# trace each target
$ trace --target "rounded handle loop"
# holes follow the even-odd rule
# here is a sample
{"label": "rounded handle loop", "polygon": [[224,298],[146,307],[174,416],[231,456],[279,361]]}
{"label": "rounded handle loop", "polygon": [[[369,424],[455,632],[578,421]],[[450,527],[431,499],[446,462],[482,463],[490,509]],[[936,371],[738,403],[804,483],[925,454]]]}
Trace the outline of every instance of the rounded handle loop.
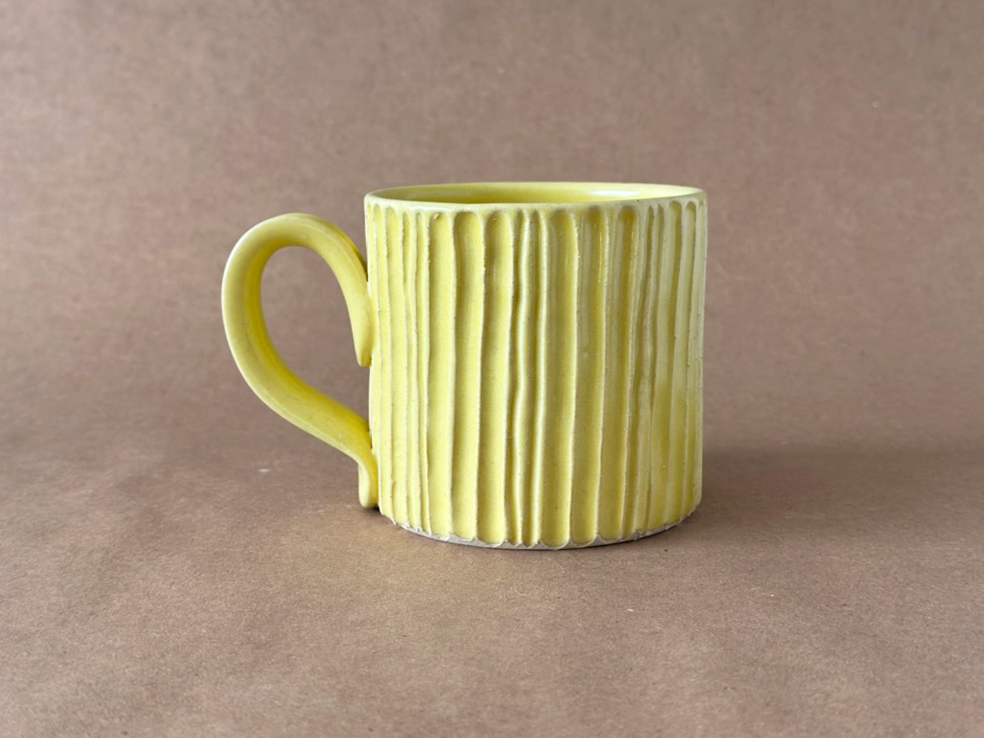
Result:
{"label": "rounded handle loop", "polygon": [[288,421],[352,457],[359,464],[359,500],[364,507],[375,507],[378,503],[377,469],[367,420],[351,409],[311,387],[296,376],[281,359],[270,339],[262,312],[261,285],[263,271],[272,254],[286,246],[300,246],[314,251],[326,261],[337,277],[348,309],[358,363],[366,367],[370,363],[374,331],[365,262],[351,240],[337,227],[314,216],[302,214],[286,214],[261,222],[243,235],[231,253],[224,274],[222,289],[222,307],[226,336],[240,372],[259,398]]}

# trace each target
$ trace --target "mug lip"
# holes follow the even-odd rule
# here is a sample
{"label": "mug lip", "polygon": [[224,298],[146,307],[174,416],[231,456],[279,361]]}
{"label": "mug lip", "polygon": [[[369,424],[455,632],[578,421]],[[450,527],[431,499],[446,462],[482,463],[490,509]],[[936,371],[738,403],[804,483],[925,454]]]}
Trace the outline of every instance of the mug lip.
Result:
{"label": "mug lip", "polygon": [[[391,204],[396,203],[412,208],[456,211],[461,210],[501,209],[505,207],[555,207],[559,208],[613,206],[647,202],[671,201],[682,198],[706,198],[704,190],[690,186],[658,184],[581,181],[545,181],[500,181],[428,184],[394,187],[375,190],[365,196],[366,202],[380,201]],[[517,190],[521,193],[526,190],[533,194],[538,190],[570,193],[576,199],[546,198],[515,199]],[[488,191],[475,202],[454,199],[470,192],[475,194]],[[514,192],[510,199],[495,200],[495,193]]]}

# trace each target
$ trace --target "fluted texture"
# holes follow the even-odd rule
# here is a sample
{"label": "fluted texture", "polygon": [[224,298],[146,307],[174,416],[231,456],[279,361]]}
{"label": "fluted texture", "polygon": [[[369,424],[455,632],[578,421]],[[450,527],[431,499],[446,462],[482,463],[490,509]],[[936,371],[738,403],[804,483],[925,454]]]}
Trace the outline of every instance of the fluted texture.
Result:
{"label": "fluted texture", "polygon": [[701,489],[702,349],[706,222],[704,196],[635,204],[476,207],[462,206],[455,212],[419,209],[408,203],[370,204],[367,213],[370,290],[377,330],[371,370],[370,424],[379,473],[381,512],[401,525],[441,538],[522,546],[588,545],[637,537],[680,521],[698,505]]}

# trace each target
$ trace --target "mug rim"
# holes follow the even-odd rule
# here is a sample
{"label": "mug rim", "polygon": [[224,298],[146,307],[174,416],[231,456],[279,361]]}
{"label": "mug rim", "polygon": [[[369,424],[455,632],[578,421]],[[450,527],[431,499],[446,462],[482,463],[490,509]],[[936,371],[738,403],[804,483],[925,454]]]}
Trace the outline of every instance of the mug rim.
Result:
{"label": "mug rim", "polygon": [[697,187],[674,185],[635,183],[551,181],[496,181],[488,182],[448,183],[402,186],[375,190],[365,196],[366,202],[377,201],[400,204],[406,207],[447,210],[470,209],[500,209],[504,207],[589,207],[621,205],[645,202],[670,201],[681,198],[705,197],[706,193]]}

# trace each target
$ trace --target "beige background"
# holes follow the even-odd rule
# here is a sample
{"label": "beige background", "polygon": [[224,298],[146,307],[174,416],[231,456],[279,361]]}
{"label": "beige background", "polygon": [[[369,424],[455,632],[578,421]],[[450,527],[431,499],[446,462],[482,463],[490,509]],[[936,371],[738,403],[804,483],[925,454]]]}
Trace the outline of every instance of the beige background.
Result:
{"label": "beige background", "polygon": [[[727,735],[984,736],[984,26],[981,2],[477,2],[3,2],[0,17],[0,725],[8,736]],[[386,185],[486,179],[590,179],[694,184],[709,191],[711,242],[707,290],[705,503],[691,520],[672,532],[634,544],[555,554],[485,551],[439,544],[406,534],[356,505],[356,465],[270,414],[239,379],[222,335],[217,298],[223,261],[240,233],[260,219],[294,209],[329,217],[362,242],[362,194]],[[364,412],[369,376],[354,364],[340,290],[316,256],[292,250],[275,258],[264,285],[271,331],[297,373]]]}

